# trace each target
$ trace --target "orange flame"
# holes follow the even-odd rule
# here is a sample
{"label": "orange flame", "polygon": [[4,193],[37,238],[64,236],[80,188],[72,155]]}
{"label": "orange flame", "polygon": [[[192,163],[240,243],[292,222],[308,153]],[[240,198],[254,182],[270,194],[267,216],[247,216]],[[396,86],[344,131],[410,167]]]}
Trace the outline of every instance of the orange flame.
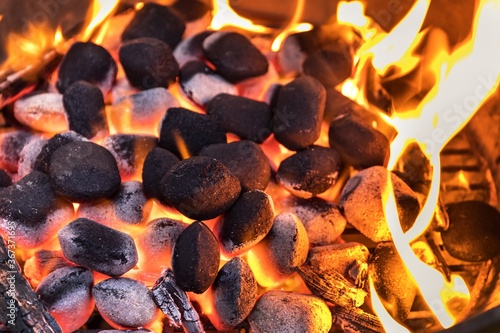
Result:
{"label": "orange flame", "polygon": [[304,8],[305,0],[297,0],[294,13],[291,19],[286,26],[278,35],[273,42],[271,47],[272,51],[276,52],[280,49],[283,42],[287,36],[295,32],[303,32],[311,30],[313,28],[311,24],[307,23],[299,23],[300,20],[303,13]]}
{"label": "orange flame", "polygon": [[260,25],[254,24],[251,20],[244,18],[239,15],[232,9],[230,5],[229,0],[213,0],[213,17],[209,28],[213,30],[219,30],[225,27],[229,26],[238,27],[245,30],[258,33],[270,33],[273,29]]}
{"label": "orange flame", "polygon": [[114,11],[118,4],[120,0],[95,0],[93,4],[93,10],[92,19],[87,26],[82,36],[82,40],[89,40],[96,28],[98,26]]}

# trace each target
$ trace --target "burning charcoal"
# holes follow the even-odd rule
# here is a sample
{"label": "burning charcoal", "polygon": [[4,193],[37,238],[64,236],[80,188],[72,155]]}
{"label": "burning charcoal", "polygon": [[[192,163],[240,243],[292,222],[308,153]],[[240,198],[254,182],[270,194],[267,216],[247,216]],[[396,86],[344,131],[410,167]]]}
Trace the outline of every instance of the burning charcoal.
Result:
{"label": "burning charcoal", "polygon": [[191,303],[187,294],[179,286],[175,280],[173,271],[170,269],[166,269],[155,284],[152,290],[153,298],[157,305],[167,317],[169,321],[173,326],[178,327],[183,326],[184,332],[189,333],[204,333],[204,330],[198,314]]}
{"label": "burning charcoal", "polygon": [[157,315],[157,308],[152,298],[151,293],[146,286],[139,282],[128,278],[110,278],[95,285],[92,290],[92,294],[95,300],[96,307],[105,320],[113,327],[122,329],[127,328],[136,328],[145,326],[152,322]]}
{"label": "burning charcoal", "polygon": [[122,35],[122,41],[127,41],[138,38],[147,37],[156,38],[166,43],[170,48],[174,49],[181,40],[183,34],[186,28],[184,22],[168,8],[168,7],[153,3],[146,3],[143,8],[137,11],[133,19],[125,29]]}
{"label": "burning charcoal", "polygon": [[259,145],[251,141],[244,140],[234,142],[227,144],[217,144],[211,145],[202,149],[199,154],[202,156],[207,156],[212,157],[223,163],[227,167],[229,171],[239,179],[243,190],[265,190],[269,182],[271,171],[269,162]]}
{"label": "burning charcoal", "polygon": [[221,244],[222,249],[227,255],[235,256],[243,253],[263,239],[272,227],[274,215],[274,209],[271,197],[265,193],[259,190],[254,190],[243,193],[233,206],[225,213],[218,227],[218,238]]}
{"label": "burning charcoal", "polygon": [[168,87],[176,78],[179,72],[179,67],[175,59],[169,46],[161,40],[154,38],[139,38],[125,42],[120,49],[119,54],[120,61],[124,69],[126,75],[131,85],[141,90],[159,87]]}
{"label": "burning charcoal", "polygon": [[347,97],[337,90],[333,88],[328,88],[330,89],[326,89],[326,100],[324,116],[324,123],[330,124],[333,120],[339,116],[354,113],[359,116],[364,117],[368,116],[369,111],[359,105]]}
{"label": "burning charcoal", "polygon": [[449,216],[450,224],[448,229],[442,232],[442,238],[445,249],[454,257],[466,261],[470,261],[474,262],[488,260],[500,254],[500,234],[498,226],[500,219],[500,213],[493,207],[481,201],[465,201],[447,205],[446,209]]}
{"label": "burning charcoal", "polygon": [[242,97],[225,94],[219,94],[210,101],[206,106],[206,110],[207,114],[215,116],[219,120],[226,131],[236,134],[242,139],[246,139],[261,143],[265,141],[272,132],[270,128],[270,122],[272,115],[270,107],[265,103]]}
{"label": "burning charcoal", "polygon": [[185,22],[191,22],[201,18],[211,9],[205,2],[197,0],[176,0],[170,8],[176,14]]}
{"label": "burning charcoal", "polygon": [[159,218],[148,223],[145,227],[143,232],[137,239],[137,246],[141,254],[144,254],[139,257],[138,267],[149,272],[160,273],[166,267],[171,267],[171,261],[174,245],[178,237],[188,225],[180,221],[167,218]]}
{"label": "burning charcoal", "polygon": [[248,316],[252,309],[257,299],[257,284],[251,269],[245,261],[238,257],[236,257],[227,262],[219,271],[212,287],[213,303],[214,311],[209,315],[211,323],[220,331],[231,330]]}
{"label": "burning charcoal", "polygon": [[107,50],[100,46],[89,42],[76,42],[71,47],[64,57],[59,67],[58,76],[58,80],[56,85],[59,91],[63,93],[74,83],[81,80],[98,86],[101,90],[104,96],[109,92],[116,77],[117,71],[117,65]]}
{"label": "burning charcoal", "polygon": [[329,309],[325,302],[319,298],[314,296],[277,290],[273,290],[265,293],[259,298],[254,308],[248,318],[252,332],[257,333],[271,332],[275,333],[306,332],[324,333],[329,332],[332,323],[332,317]]}
{"label": "burning charcoal", "polygon": [[198,154],[203,147],[213,144],[226,142],[226,136],[224,131],[216,119],[210,116],[201,114],[182,108],[170,108],[167,112],[161,124],[159,143],[160,147],[166,149],[180,157],[186,158],[185,154],[181,150],[187,150],[187,155],[189,156]]}
{"label": "burning charcoal", "polygon": [[[153,333],[155,332],[147,329],[139,329],[135,330],[97,330],[99,331],[94,333],[119,333],[123,332],[132,333]],[[86,331],[80,333],[93,333],[93,332],[88,330]],[[78,332],[80,332],[79,330]]]}
{"label": "burning charcoal", "polygon": [[72,131],[57,134],[50,139],[46,141],[35,160],[34,165],[34,170],[40,171],[48,174],[50,167],[50,162],[52,155],[56,150],[65,145],[73,142],[80,141],[87,141],[86,138],[77,133]]}
{"label": "burning charcoal", "polygon": [[303,70],[304,74],[312,76],[322,83],[325,87],[330,88],[335,86],[341,83],[351,75],[353,64],[353,59],[348,47],[344,47],[339,45],[330,45],[313,53],[306,58],[303,64]]}
{"label": "burning charcoal", "polygon": [[302,66],[307,56],[307,55],[302,48],[296,34],[292,34],[285,39],[280,49],[277,53],[277,59],[280,75],[294,77],[302,74]]}
{"label": "burning charcoal", "polygon": [[180,67],[182,67],[187,63],[191,61],[200,60],[200,61],[204,59],[204,53],[202,44],[205,39],[213,33],[213,31],[204,31],[191,37],[187,38],[180,42],[176,48],[173,53]]}
{"label": "burning charcoal", "polygon": [[149,152],[144,161],[143,165],[142,176],[144,193],[147,197],[159,199],[161,196],[159,182],[172,166],[179,162],[179,159],[169,151],[163,148],[155,147]]}
{"label": "burning charcoal", "polygon": [[114,134],[116,135],[111,135],[104,139],[102,146],[108,150],[114,157],[118,166],[121,178],[124,180],[136,180],[141,179],[142,169],[145,158],[152,149],[156,147],[158,141],[156,137],[148,135],[120,134]]}
{"label": "burning charcoal", "polygon": [[112,107],[110,107],[108,112],[110,124],[118,133],[141,134],[157,134],[158,128],[166,110],[172,107],[179,107],[179,103],[175,97],[166,89],[161,87],[146,90],[127,96],[121,97],[115,100]]}
{"label": "burning charcoal", "polygon": [[[340,204],[343,208],[346,220],[362,233],[373,241],[378,242],[392,240],[383,209],[382,194],[388,178],[388,170],[382,167],[376,166],[361,171],[349,180],[345,186],[341,194]],[[391,173],[391,178],[393,186],[399,214],[399,218],[404,231],[408,230],[413,224],[420,210],[420,205],[418,199],[413,191],[399,178],[395,175]]]}
{"label": "burning charcoal", "polygon": [[300,151],[284,160],[280,164],[277,174],[277,180],[293,195],[307,199],[326,191],[335,183],[342,167],[342,162],[339,154],[335,150],[318,146],[311,146],[304,150]]}
{"label": "burning charcoal", "polygon": [[12,235],[14,232],[16,239],[16,246],[23,248],[34,248],[44,243],[52,238],[60,227],[61,227],[73,217],[74,210],[71,204],[56,197],[50,183],[48,176],[40,172],[35,171],[18,181],[17,183],[6,188],[0,188],[0,229],[6,234]]}
{"label": "burning charcoal", "polygon": [[65,111],[62,100],[62,95],[55,93],[40,93],[28,96],[16,101],[14,104],[14,116],[19,122],[35,130],[46,132],[54,132],[54,133],[66,131],[69,128],[66,120]]}
{"label": "burning charcoal", "polygon": [[78,217],[84,217],[95,221],[115,229],[126,228],[127,225],[135,225],[143,223],[147,220],[152,206],[152,202],[147,200],[143,192],[142,183],[135,181],[121,183],[119,192],[111,198],[97,203],[81,203],[78,209]]}
{"label": "burning charcoal", "polygon": [[93,275],[90,270],[80,267],[63,267],[51,273],[41,282],[36,291],[42,302],[47,308],[51,314],[61,327],[64,332],[72,332],[76,330],[86,323],[93,311],[94,307],[94,302],[92,298],[91,291],[93,284]]}
{"label": "burning charcoal", "polygon": [[340,211],[339,207],[320,198],[313,198],[308,200],[298,199],[294,200],[294,204],[287,211],[295,214],[304,225],[306,229],[311,246],[318,246],[331,244],[335,242],[345,229],[347,221],[346,220]]}
{"label": "burning charcoal", "polygon": [[89,142],[80,142],[76,141],[65,145],[55,151],[52,155],[50,162],[50,169],[49,173],[52,185],[57,193],[71,201],[81,203],[90,202],[109,197],[119,190],[120,182],[120,176],[116,162],[112,154],[104,148],[96,144]]}
{"label": "burning charcoal", "polygon": [[238,178],[231,173],[222,163],[212,158],[199,156],[190,158],[182,161],[173,166],[162,179],[160,185],[161,196],[160,201],[166,205],[171,205],[189,218],[204,220],[214,218],[227,211],[237,200],[241,190],[241,188]]}
{"label": "burning charcoal", "polygon": [[9,175],[5,170],[1,169],[0,170],[0,188],[7,187],[11,185],[12,185],[12,181]]}
{"label": "burning charcoal", "polygon": [[39,138],[35,138],[29,142],[22,150],[19,155],[19,160],[18,165],[17,176],[21,178],[36,170],[35,169],[36,158],[37,159],[48,140],[43,139]]}
{"label": "burning charcoal", "polygon": [[180,75],[180,84],[183,91],[194,103],[203,106],[216,96],[223,93],[227,94],[236,95],[237,91],[236,87],[222,78],[213,71],[204,63],[200,61],[190,61],[181,68]]}
{"label": "burning charcoal", "polygon": [[407,146],[403,154],[397,164],[396,169],[392,171],[415,191],[420,193],[427,194],[432,178],[432,168],[431,163],[417,143],[413,143]]}
{"label": "burning charcoal", "polygon": [[24,263],[23,271],[26,276],[30,281],[32,285],[36,286],[49,274],[60,268],[71,266],[74,265],[66,259],[64,257],[61,251],[56,251],[46,250],[38,250]]}
{"label": "burning charcoal", "polygon": [[369,274],[374,284],[375,290],[382,301],[385,307],[393,317],[399,320],[404,320],[408,314],[414,301],[417,291],[416,287],[411,276],[402,260],[392,242],[382,242],[376,247],[369,265]]}
{"label": "burning charcoal", "polygon": [[329,130],[329,140],[330,146],[338,151],[344,161],[357,169],[365,169],[374,166],[382,166],[386,165],[389,155],[390,147],[389,140],[382,133],[378,131],[370,124],[366,124],[358,117],[351,115],[346,115],[338,117],[331,122]]}
{"label": "burning charcoal", "polygon": [[264,55],[244,36],[235,32],[217,32],[204,39],[203,46],[207,58],[215,67],[217,72],[223,77],[232,83],[236,83],[246,79],[266,74],[268,70],[268,62]]}
{"label": "burning charcoal", "polygon": [[15,173],[18,168],[18,163],[20,158],[20,154],[23,149],[35,137],[30,133],[23,130],[14,130],[12,131],[8,131],[0,132],[0,168],[4,169],[7,171]]}
{"label": "burning charcoal", "polygon": [[69,129],[89,139],[90,139],[97,135],[99,132],[107,130],[107,125],[104,110],[105,107],[104,100],[102,93],[98,88],[84,81],[77,81],[68,88],[65,92],[62,100],[66,111],[69,127]]}
{"label": "burning charcoal", "polygon": [[200,221],[196,221],[187,227],[178,237],[175,244],[172,257],[172,266],[174,275],[179,287],[186,291],[191,291],[195,293],[200,294],[207,290],[211,285],[216,277],[219,265],[220,256],[219,245],[215,237],[209,228]]}
{"label": "burning charcoal", "polygon": [[60,230],[58,235],[62,251],[65,257],[69,260],[77,264],[110,276],[120,276],[134,267],[137,262],[137,251],[132,237],[126,234],[85,218],[80,218],[75,220]]}
{"label": "burning charcoal", "polygon": [[294,80],[280,89],[272,124],[276,140],[290,150],[298,150],[303,149],[312,144],[319,138],[321,125],[325,106],[326,92],[322,85],[315,78],[304,76]]}

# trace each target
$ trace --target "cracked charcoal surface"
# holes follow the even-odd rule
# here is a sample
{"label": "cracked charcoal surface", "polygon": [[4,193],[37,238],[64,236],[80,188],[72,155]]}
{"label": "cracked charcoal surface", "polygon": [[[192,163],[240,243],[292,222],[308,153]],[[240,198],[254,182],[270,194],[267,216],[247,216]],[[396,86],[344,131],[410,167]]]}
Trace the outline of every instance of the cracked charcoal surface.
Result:
{"label": "cracked charcoal surface", "polygon": [[161,191],[160,182],[163,177],[168,171],[172,167],[179,162],[178,158],[168,150],[159,147],[155,147],[149,152],[144,161],[142,173],[143,186],[144,192],[147,197],[159,199],[161,196]]}
{"label": "cracked charcoal surface", "polygon": [[69,131],[54,135],[53,137],[48,140],[46,140],[35,160],[34,163],[34,170],[40,171],[48,174],[50,167],[50,162],[52,155],[56,150],[65,145],[73,142],[80,141],[87,141],[83,136],[73,131]]}

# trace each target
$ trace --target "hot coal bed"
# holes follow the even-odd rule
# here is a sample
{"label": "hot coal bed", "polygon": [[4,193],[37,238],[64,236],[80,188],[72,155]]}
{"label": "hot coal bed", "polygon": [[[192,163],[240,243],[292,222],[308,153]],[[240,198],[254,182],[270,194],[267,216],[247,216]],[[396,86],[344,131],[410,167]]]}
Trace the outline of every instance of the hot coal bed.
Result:
{"label": "hot coal bed", "polygon": [[[2,95],[16,100],[4,107],[0,143],[0,270],[1,332],[115,332],[122,329],[137,332],[209,331],[260,332],[384,332],[381,324],[370,305],[369,278],[388,312],[399,322],[417,332],[438,331],[440,327],[428,309],[393,244],[384,209],[383,193],[390,177],[403,230],[408,230],[417,218],[430,188],[430,163],[416,145],[408,147],[396,171],[389,173],[386,167],[394,134],[382,118],[392,115],[393,97],[383,86],[374,83],[366,93],[375,113],[347,98],[337,88],[353,73],[354,55],[363,42],[356,30],[328,35],[322,27],[288,36],[278,53],[271,56],[266,40],[237,29],[216,31],[199,29],[210,8],[202,3],[180,1],[170,7],[148,2],[120,15],[129,17],[117,40],[112,36],[100,42],[74,42],[64,54],[54,76],[20,99],[14,96],[25,88],[26,82],[3,81]],[[484,172],[483,156],[473,156],[474,143],[490,153],[485,160],[497,159],[475,125],[498,120],[497,100],[443,151],[443,160],[450,159],[450,167],[441,171],[455,175],[467,169],[476,181],[465,193],[447,182],[429,230],[418,240],[421,259],[438,268],[449,278],[452,271],[461,271],[472,293],[468,305],[455,297],[456,311],[466,317],[494,308],[450,329],[449,333],[498,331],[497,282],[500,270],[500,212],[489,204],[496,198],[491,174],[498,185],[498,171]]]}

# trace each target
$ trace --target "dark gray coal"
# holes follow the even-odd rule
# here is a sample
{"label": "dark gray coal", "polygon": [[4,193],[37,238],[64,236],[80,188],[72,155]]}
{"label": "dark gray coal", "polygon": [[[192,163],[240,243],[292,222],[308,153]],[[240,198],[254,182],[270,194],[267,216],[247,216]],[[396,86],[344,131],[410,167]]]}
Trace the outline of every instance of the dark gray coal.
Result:
{"label": "dark gray coal", "polygon": [[33,134],[27,131],[21,130],[16,130],[14,131],[6,132],[0,134],[0,167],[8,171],[13,173],[17,172],[21,152],[26,145],[34,138]]}
{"label": "dark gray coal", "polygon": [[303,149],[314,143],[319,137],[325,108],[326,92],[321,83],[312,77],[303,76],[294,80],[280,89],[276,108],[273,116],[272,125],[276,140],[290,150],[298,150]]}
{"label": "dark gray coal", "polygon": [[132,86],[142,90],[160,87],[167,87],[174,82],[179,72],[179,67],[173,55],[170,47],[164,42],[155,38],[139,38],[125,42],[121,47],[119,51],[119,57],[127,78]]}
{"label": "dark gray coal", "polygon": [[225,212],[232,206],[239,196],[241,189],[240,183],[237,177],[232,174],[222,163],[212,158],[203,156],[197,156],[182,161],[173,166],[162,179],[160,186],[162,196],[160,201],[167,205],[171,205],[189,218],[204,220],[214,218]]}
{"label": "dark gray coal", "polygon": [[212,157],[223,163],[229,170],[234,175],[239,179],[243,190],[265,190],[269,182],[271,174],[271,170],[269,162],[259,145],[251,141],[245,140],[230,143],[216,144],[205,147],[200,151],[199,155]]}
{"label": "dark gray coal", "polygon": [[333,149],[317,146],[310,146],[304,150],[300,151],[284,160],[280,164],[277,174],[277,180],[291,193],[299,197],[308,198],[317,195],[326,191],[334,184],[335,184],[343,164],[337,151]]}
{"label": "dark gray coal", "polygon": [[235,32],[216,32],[204,40],[203,45],[207,59],[215,66],[216,70],[219,74],[230,82],[236,83],[246,79],[263,75],[267,73],[268,69],[268,62],[264,55],[244,36]]}
{"label": "dark gray coal", "polygon": [[115,160],[112,154],[106,149],[98,145],[91,142],[80,142],[76,141],[65,145],[55,151],[52,155],[50,162],[50,169],[49,173],[52,184],[58,194],[71,201],[81,203],[95,201],[100,199],[109,197],[118,191],[121,181],[119,171]]}
{"label": "dark gray coal", "polygon": [[54,135],[54,136],[45,142],[41,148],[39,153],[34,162],[34,170],[40,171],[48,174],[50,169],[50,161],[54,152],[61,147],[67,144],[78,141],[86,141],[85,137],[73,131],[69,131]]}
{"label": "dark gray coal", "polygon": [[84,218],[80,218],[75,220],[60,230],[58,235],[62,251],[65,257],[69,260],[77,264],[110,276],[119,276],[125,273],[134,267],[138,260],[136,247],[131,236],[88,219]]}
{"label": "dark gray coal", "polygon": [[143,186],[144,192],[147,197],[159,199],[161,196],[160,187],[159,185],[160,181],[170,168],[178,162],[179,160],[174,154],[167,150],[159,147],[155,147],[149,152],[144,161],[142,173]]}
{"label": "dark gray coal", "polygon": [[58,80],[56,85],[59,91],[63,93],[75,82],[82,80],[98,86],[102,90],[104,95],[110,90],[117,74],[117,65],[107,50],[100,46],[89,42],[77,42],[73,44],[64,57],[59,67],[58,76]]}
{"label": "dark gray coal", "polygon": [[100,89],[84,81],[77,81],[66,90],[63,97],[63,102],[67,117],[69,129],[89,139],[93,138],[99,132],[107,129],[107,125],[104,110],[105,105],[103,96]]}
{"label": "dark gray coal", "polygon": [[0,170],[0,188],[5,187],[12,185],[12,180],[8,173],[5,170],[1,169]]}
{"label": "dark gray coal", "polygon": [[199,60],[200,61],[204,59],[204,53],[202,44],[206,37],[210,36],[214,31],[204,31],[181,41],[176,48],[173,53],[180,67],[183,67],[187,63],[191,61]]}
{"label": "dark gray coal", "polygon": [[303,64],[303,70],[304,74],[317,78],[326,88],[331,88],[341,83],[351,75],[353,64],[353,59],[349,48],[338,45],[329,45],[329,46],[315,52],[314,52],[306,58]]}
{"label": "dark gray coal", "polygon": [[166,43],[170,48],[174,49],[181,40],[181,39],[186,27],[184,22],[175,14],[171,11],[168,7],[153,3],[146,3],[143,8],[137,11],[133,19],[125,29],[122,35],[122,41],[127,41],[138,38],[147,37],[156,38]]}
{"label": "dark gray coal", "polygon": [[203,17],[210,9],[206,2],[202,1],[194,0],[176,0],[170,7],[171,10],[180,17],[183,21],[188,22],[192,22]]}
{"label": "dark gray coal", "polygon": [[206,105],[206,113],[219,119],[226,131],[237,135],[242,139],[246,139],[261,143],[267,139],[273,131],[269,128],[272,115],[271,108],[266,103],[253,100],[248,98],[226,94],[219,94]]}
{"label": "dark gray coal", "polygon": [[233,206],[224,215],[218,227],[218,237],[223,251],[232,256],[241,254],[263,239],[272,227],[274,215],[274,209],[271,197],[266,193],[259,190],[255,190],[243,193]]}
{"label": "dark gray coal", "polygon": [[219,265],[220,255],[219,245],[214,235],[208,227],[200,221],[196,221],[187,227],[178,237],[173,251],[172,262],[172,268],[174,273],[175,279],[180,287],[185,291],[190,291],[200,294],[207,290],[211,285],[216,277]]}
{"label": "dark gray coal", "polygon": [[226,135],[219,122],[214,117],[197,113],[183,108],[169,108],[161,124],[160,131],[159,146],[170,151],[179,157],[183,156],[179,149],[179,145],[184,145],[190,155],[197,155],[203,147],[213,144],[226,142]]}

